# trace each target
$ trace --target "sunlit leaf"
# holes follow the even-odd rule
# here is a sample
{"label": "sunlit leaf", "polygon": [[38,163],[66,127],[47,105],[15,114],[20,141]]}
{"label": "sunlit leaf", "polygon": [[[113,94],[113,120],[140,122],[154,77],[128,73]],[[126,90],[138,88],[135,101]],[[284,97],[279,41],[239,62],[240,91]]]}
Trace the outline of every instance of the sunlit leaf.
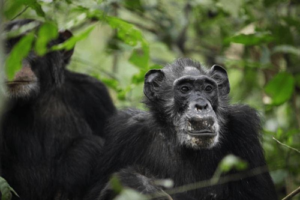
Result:
{"label": "sunlit leaf", "polygon": [[1,177],[0,178],[0,185],[1,199],[4,200],[10,200],[12,197],[12,193],[14,193],[17,197],[18,195],[13,188],[11,188],[9,184],[8,184],[6,180]]}
{"label": "sunlit leaf", "polygon": [[289,100],[290,99],[292,95],[294,90],[294,86],[295,82],[293,77],[291,74],[284,72],[280,72],[282,73],[279,73],[271,79],[265,88],[265,92],[271,97],[273,106],[274,105],[279,105]]}
{"label": "sunlit leaf", "polygon": [[247,168],[248,165],[247,162],[246,162],[239,158],[233,155],[228,155],[224,158],[223,158],[219,166],[222,172],[227,172],[233,169],[239,170],[243,170]]}
{"label": "sunlit leaf", "polygon": [[239,11],[241,8],[243,4],[243,1],[237,0],[220,0],[218,5],[225,11],[231,14],[232,16],[237,17],[239,13]]}
{"label": "sunlit leaf", "polygon": [[60,50],[64,49],[69,50],[73,48],[75,46],[76,42],[77,42],[84,39],[89,36],[90,32],[95,28],[95,25],[94,25],[90,27],[78,34],[65,41],[65,42],[54,46],[50,49],[55,50]]}
{"label": "sunlit leaf", "polygon": [[290,45],[279,45],[281,46],[276,46],[273,51],[273,53],[281,52],[282,53],[288,53],[293,54],[297,56],[300,56],[300,49]]}
{"label": "sunlit leaf", "polygon": [[32,43],[34,39],[34,34],[32,33],[30,33],[25,36],[15,45],[6,61],[6,73],[8,80],[12,80],[16,72],[20,70],[22,66],[22,61],[28,54],[31,49]]}
{"label": "sunlit leaf", "polygon": [[256,33],[252,34],[242,34],[234,36],[230,38],[228,38],[224,41],[227,42],[238,43],[246,45],[256,45],[261,44],[268,43],[274,40],[275,39],[271,34],[267,33]]}
{"label": "sunlit leaf", "polygon": [[130,62],[136,66],[141,69],[146,69],[148,68],[149,58],[149,47],[148,45],[144,45],[142,49],[135,49],[132,54],[130,58],[129,59]]}
{"label": "sunlit leaf", "polygon": [[123,190],[122,191],[115,199],[116,200],[146,200],[149,198],[147,198],[143,195],[136,191],[132,189],[127,188]]}
{"label": "sunlit leaf", "polygon": [[126,22],[118,18],[109,16],[106,19],[108,23],[111,27],[116,29],[118,30],[117,34],[119,38],[127,44],[131,46],[135,46],[139,43],[138,42],[142,41],[143,38],[141,32],[136,29],[133,25]]}
{"label": "sunlit leaf", "polygon": [[166,188],[172,188],[174,185],[174,181],[170,179],[163,179],[161,180],[154,180],[155,185],[162,186]]}
{"label": "sunlit leaf", "polygon": [[19,28],[15,28],[9,31],[3,32],[5,33],[2,33],[4,37],[8,39],[10,38],[17,37],[26,33],[38,27],[41,23],[37,21],[33,21],[29,23],[28,23],[18,27]]}
{"label": "sunlit leaf", "polygon": [[49,41],[57,37],[58,35],[58,30],[54,23],[48,22],[46,22],[39,28],[38,37],[35,43],[35,50],[38,55],[44,55],[47,51],[47,45]]}
{"label": "sunlit leaf", "polygon": [[119,180],[117,176],[113,176],[110,180],[110,184],[114,192],[118,194],[122,191],[123,188],[120,181]]}
{"label": "sunlit leaf", "polygon": [[118,81],[114,79],[105,78],[101,78],[101,81],[107,86],[115,90],[117,90],[119,85]]}

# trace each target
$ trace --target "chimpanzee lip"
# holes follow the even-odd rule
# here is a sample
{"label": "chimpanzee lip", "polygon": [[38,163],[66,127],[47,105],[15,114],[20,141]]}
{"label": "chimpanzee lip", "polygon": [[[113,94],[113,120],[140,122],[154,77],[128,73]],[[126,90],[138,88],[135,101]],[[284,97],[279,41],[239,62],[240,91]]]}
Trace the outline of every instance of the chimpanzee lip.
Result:
{"label": "chimpanzee lip", "polygon": [[6,81],[6,84],[9,85],[26,84],[27,84],[35,82],[36,81],[28,80],[16,80],[14,81]]}
{"label": "chimpanzee lip", "polygon": [[197,131],[188,131],[188,133],[190,136],[199,137],[213,137],[217,135],[216,133],[209,130],[199,130]]}

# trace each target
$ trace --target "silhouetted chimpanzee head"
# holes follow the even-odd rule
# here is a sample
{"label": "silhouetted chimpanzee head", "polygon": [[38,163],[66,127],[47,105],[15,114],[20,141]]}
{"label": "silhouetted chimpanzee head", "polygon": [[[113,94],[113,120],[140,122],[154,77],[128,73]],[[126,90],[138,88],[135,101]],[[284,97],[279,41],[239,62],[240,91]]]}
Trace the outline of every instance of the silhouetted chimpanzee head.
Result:
{"label": "silhouetted chimpanzee head", "polygon": [[180,145],[195,149],[212,148],[218,143],[221,136],[220,130],[224,123],[223,111],[226,107],[228,103],[227,97],[230,89],[227,73],[222,67],[215,65],[208,71],[202,68],[199,63],[186,59],[179,59],[174,63],[167,66],[160,70],[151,70],[146,74],[145,79],[144,93],[147,98],[146,102],[154,116],[159,116],[155,119],[165,127],[173,127],[177,136],[176,138]]}
{"label": "silhouetted chimpanzee head", "polygon": [[[59,51],[53,51],[48,53],[43,56],[38,56],[32,49],[26,58],[22,62],[22,67],[15,75],[14,79],[5,83],[7,83],[8,93],[9,97],[16,99],[31,99],[36,97],[40,94],[50,90],[54,87],[59,87],[62,83],[64,79],[63,72],[65,66],[69,61],[73,53],[73,49],[67,51],[63,50]],[[19,29],[20,27],[25,26],[31,25],[32,28],[17,36],[8,38],[4,42],[5,48],[5,52],[9,54],[15,45],[30,31],[32,31],[36,33],[42,24],[43,23],[38,21],[27,19],[22,20],[17,20],[6,24],[5,29],[7,32]],[[49,42],[47,47],[49,48],[54,45],[61,43],[70,38],[73,35],[68,31],[62,31],[57,38]]]}

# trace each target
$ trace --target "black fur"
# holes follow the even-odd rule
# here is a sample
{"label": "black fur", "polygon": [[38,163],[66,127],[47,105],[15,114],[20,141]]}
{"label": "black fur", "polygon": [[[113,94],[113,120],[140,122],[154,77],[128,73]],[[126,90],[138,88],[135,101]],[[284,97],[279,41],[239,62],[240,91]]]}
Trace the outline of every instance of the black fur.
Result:
{"label": "black fur", "polygon": [[[121,178],[121,182],[126,186],[134,188],[143,193],[148,194],[154,191],[158,192],[162,189],[153,184],[153,179],[172,179],[176,187],[211,179],[215,172],[220,161],[228,154],[233,154],[248,162],[248,170],[243,175],[250,176],[226,183],[187,191],[178,195],[170,194],[173,199],[198,199],[259,200],[273,200],[277,199],[273,183],[268,172],[264,171],[258,175],[251,176],[251,170],[266,166],[263,151],[259,139],[260,122],[257,112],[253,109],[245,105],[228,105],[227,96],[229,89],[226,72],[222,68],[215,66],[209,71],[204,70],[199,64],[187,59],[182,59],[160,70],[150,71],[146,76],[145,85],[146,103],[150,108],[150,112],[131,110],[121,111],[110,121],[109,138],[105,144],[104,154],[100,159],[98,181],[95,177],[95,183],[93,188],[86,199],[92,200],[97,199],[102,188],[102,199],[110,199],[107,182],[112,173],[117,173]],[[218,100],[208,100],[217,116],[215,120],[220,124],[219,141],[213,146],[201,148],[202,143],[197,147],[183,145],[176,136],[176,123],[179,111],[178,107],[183,106],[184,102],[179,105],[170,102],[174,95],[173,81],[183,76],[185,66],[195,66],[206,80],[210,76],[218,87],[217,92]],[[131,166],[130,171],[125,174],[123,169]],[[202,90],[200,97],[203,98],[207,96]],[[157,81],[152,88],[148,88],[153,81]],[[201,81],[203,77],[195,75]],[[230,175],[235,173],[231,172],[224,175]]]}
{"label": "black fur", "polygon": [[[19,195],[21,200],[38,200],[81,199],[91,178],[92,171],[96,157],[101,151],[103,140],[100,136],[104,135],[104,125],[106,120],[115,112],[115,108],[104,84],[89,76],[69,71],[65,68],[72,54],[73,50],[67,51],[54,51],[38,57],[33,51],[24,59],[24,63],[31,68],[38,80],[31,89],[26,86],[24,91],[18,87],[10,87],[13,83],[8,83],[8,92],[9,96],[2,122],[1,132],[3,136],[3,147],[1,153],[3,176],[16,191]],[[32,20],[12,21],[6,26],[6,30],[32,22]],[[22,37],[12,38],[6,41],[6,50],[8,54],[12,48]],[[49,46],[62,42],[66,39],[61,33],[57,39],[50,42]],[[26,75],[22,75],[26,80]]]}

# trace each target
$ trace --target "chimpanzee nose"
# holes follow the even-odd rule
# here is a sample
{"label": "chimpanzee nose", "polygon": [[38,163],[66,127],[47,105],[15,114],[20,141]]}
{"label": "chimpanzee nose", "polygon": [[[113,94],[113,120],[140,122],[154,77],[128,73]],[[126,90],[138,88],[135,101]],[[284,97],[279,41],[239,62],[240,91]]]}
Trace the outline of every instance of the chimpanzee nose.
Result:
{"label": "chimpanzee nose", "polygon": [[195,101],[194,108],[197,109],[195,110],[199,112],[200,110],[200,112],[209,111],[209,105],[207,101],[205,100],[200,99],[199,101],[198,99],[196,103]]}

